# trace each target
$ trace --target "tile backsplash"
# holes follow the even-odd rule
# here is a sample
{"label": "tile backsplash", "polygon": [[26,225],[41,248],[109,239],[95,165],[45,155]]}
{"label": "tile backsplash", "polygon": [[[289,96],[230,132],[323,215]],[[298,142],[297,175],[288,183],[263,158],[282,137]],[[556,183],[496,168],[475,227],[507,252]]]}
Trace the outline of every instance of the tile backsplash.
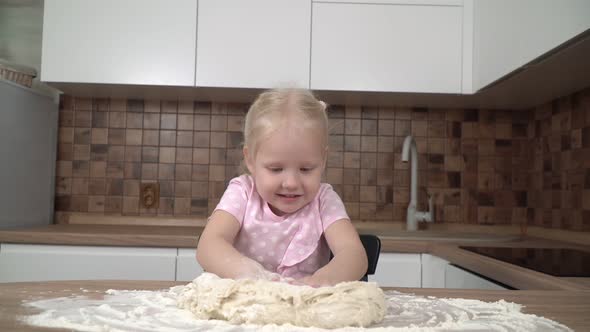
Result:
{"label": "tile backsplash", "polygon": [[[530,110],[520,111],[473,109],[384,108],[331,105],[329,115],[331,124],[330,151],[324,178],[342,196],[352,220],[360,220],[404,222],[409,196],[409,164],[401,162],[401,147],[404,137],[411,134],[416,138],[419,155],[419,209],[426,209],[427,195],[433,195],[437,222],[479,224],[524,224],[590,232],[590,88]],[[64,96],[60,104],[60,113],[55,210],[58,218],[72,211],[114,215],[155,215],[207,217],[219,200],[229,179],[239,174],[241,158],[242,124],[249,105],[217,102],[156,100],[84,99]],[[141,183],[158,182],[160,191],[158,208],[141,208],[139,195]]]}

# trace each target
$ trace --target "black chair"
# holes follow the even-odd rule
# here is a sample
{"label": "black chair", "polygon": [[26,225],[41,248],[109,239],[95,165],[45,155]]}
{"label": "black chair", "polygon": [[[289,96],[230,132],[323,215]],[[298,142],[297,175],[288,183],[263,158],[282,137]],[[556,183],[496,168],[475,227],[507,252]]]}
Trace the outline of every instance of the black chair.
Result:
{"label": "black chair", "polygon": [[368,262],[368,266],[367,273],[359,280],[364,281],[368,281],[368,275],[372,275],[375,273],[380,253],[381,245],[381,241],[377,236],[370,234],[360,234],[360,239],[365,249],[367,256]]}
{"label": "black chair", "polygon": [[[368,262],[368,266],[367,271],[360,281],[368,281],[368,275],[371,275],[375,273],[380,253],[381,243],[380,239],[376,236],[371,234],[360,234],[359,236],[363,246],[364,246],[367,256]],[[330,252],[330,261],[333,257],[333,254]]]}

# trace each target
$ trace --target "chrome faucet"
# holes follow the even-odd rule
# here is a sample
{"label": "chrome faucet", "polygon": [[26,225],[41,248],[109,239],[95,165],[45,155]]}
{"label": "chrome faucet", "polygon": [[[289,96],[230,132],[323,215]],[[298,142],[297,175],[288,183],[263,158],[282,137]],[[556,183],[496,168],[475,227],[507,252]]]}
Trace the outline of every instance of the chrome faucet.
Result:
{"label": "chrome faucet", "polygon": [[416,142],[412,136],[407,136],[403,142],[402,155],[402,161],[405,162],[411,161],[411,165],[410,202],[407,209],[407,224],[406,229],[409,231],[413,231],[417,230],[419,221],[434,222],[434,213],[432,196],[429,196],[428,201],[429,209],[427,212],[417,211],[417,205],[418,201],[417,197],[418,185],[418,160]]}

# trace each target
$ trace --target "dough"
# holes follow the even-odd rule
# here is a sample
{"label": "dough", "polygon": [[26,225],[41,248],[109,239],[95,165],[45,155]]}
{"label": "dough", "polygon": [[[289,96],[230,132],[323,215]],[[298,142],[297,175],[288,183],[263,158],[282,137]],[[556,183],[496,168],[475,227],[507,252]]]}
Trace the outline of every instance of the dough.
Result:
{"label": "dough", "polygon": [[366,327],[383,319],[386,311],[385,297],[383,291],[374,282],[345,282],[329,287],[314,288],[307,286],[297,286],[275,281],[242,279],[243,280],[222,279],[211,273],[204,273],[186,286],[179,295],[177,305],[181,308],[190,310],[198,319],[210,319],[225,320],[235,324],[247,323],[254,324],[289,324],[306,327],[335,328],[350,326]]}

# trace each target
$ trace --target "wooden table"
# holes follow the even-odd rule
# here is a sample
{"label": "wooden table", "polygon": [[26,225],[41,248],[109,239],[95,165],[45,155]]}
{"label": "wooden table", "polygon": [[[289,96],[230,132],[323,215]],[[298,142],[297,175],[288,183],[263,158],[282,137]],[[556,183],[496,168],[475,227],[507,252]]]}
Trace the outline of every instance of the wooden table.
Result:
{"label": "wooden table", "polygon": [[[31,308],[23,307],[21,303],[27,301],[67,296],[92,294],[101,293],[109,289],[134,289],[155,290],[164,289],[177,285],[187,284],[185,283],[160,281],[52,281],[54,282],[22,283],[8,283],[0,284],[0,331],[13,331],[17,332],[32,331],[65,331],[67,330],[50,329],[24,325],[16,320],[19,316],[37,313]],[[414,293],[418,295],[428,295],[440,297],[455,297],[477,299],[485,301],[494,301],[502,299],[524,305],[523,311],[545,317],[559,322],[568,326],[576,331],[590,331],[590,291],[544,290],[510,291],[431,289],[393,288],[400,291]],[[81,288],[87,291],[82,293]]]}

